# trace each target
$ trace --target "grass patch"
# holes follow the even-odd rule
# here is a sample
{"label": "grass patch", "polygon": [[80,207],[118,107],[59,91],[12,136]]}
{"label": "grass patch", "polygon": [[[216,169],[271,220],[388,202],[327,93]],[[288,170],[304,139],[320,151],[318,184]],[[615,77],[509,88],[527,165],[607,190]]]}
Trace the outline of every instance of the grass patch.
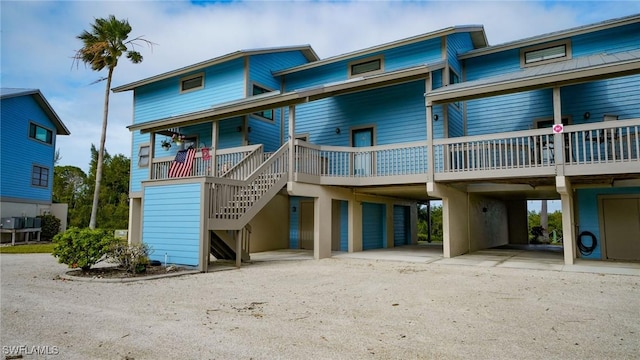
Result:
{"label": "grass patch", "polygon": [[10,246],[4,246],[0,247],[0,253],[26,254],[27,253],[51,253],[54,247],[53,243],[42,243],[40,244],[30,244]]}

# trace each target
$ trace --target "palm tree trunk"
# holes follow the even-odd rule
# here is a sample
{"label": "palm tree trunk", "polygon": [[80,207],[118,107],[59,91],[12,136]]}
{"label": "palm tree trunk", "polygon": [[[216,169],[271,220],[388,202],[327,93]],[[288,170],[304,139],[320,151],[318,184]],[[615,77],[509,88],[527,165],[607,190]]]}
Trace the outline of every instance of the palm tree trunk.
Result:
{"label": "palm tree trunk", "polygon": [[103,161],[106,138],[109,103],[110,88],[114,67],[109,67],[105,92],[104,105],[102,129],[97,161],[96,168],[96,176],[94,193],[89,228],[94,230],[96,227],[97,212],[99,203],[99,197],[103,165]]}

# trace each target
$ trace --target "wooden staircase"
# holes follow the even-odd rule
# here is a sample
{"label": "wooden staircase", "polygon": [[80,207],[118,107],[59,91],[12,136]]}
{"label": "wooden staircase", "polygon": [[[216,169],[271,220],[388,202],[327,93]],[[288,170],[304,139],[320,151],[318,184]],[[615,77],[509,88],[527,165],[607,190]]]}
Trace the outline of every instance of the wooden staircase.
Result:
{"label": "wooden staircase", "polygon": [[[228,171],[225,177],[216,178],[210,189],[210,206],[208,226],[211,234],[210,241],[210,252],[218,259],[238,259],[236,252],[238,241],[241,245],[241,261],[249,261],[250,230],[249,223],[273,198],[286,184],[288,179],[289,153],[288,144],[285,144],[266,160],[260,153],[247,161],[255,170],[244,179],[238,179],[238,171]],[[256,158],[260,158],[263,162],[256,168]]]}

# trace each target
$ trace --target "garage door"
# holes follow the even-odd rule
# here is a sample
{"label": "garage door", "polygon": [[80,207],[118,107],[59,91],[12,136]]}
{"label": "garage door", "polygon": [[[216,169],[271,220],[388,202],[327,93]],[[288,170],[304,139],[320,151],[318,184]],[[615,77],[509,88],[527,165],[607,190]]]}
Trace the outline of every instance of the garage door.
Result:
{"label": "garage door", "polygon": [[409,207],[405,206],[394,205],[394,246],[400,246],[409,244]]}
{"label": "garage door", "polygon": [[640,198],[602,198],[603,213],[604,245],[607,259],[620,260],[640,260]]}
{"label": "garage door", "polygon": [[385,214],[386,206],[383,204],[368,203],[362,202],[362,213],[363,219],[362,224],[363,250],[383,248],[385,239]]}

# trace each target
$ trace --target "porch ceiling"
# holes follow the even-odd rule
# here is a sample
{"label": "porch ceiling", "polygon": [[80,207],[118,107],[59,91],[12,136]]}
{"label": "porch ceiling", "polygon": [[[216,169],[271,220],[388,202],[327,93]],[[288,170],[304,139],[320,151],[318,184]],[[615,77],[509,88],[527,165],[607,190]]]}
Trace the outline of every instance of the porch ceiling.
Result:
{"label": "porch ceiling", "polygon": [[440,62],[408,68],[386,73],[350,79],[344,81],[326,84],[320,86],[292,91],[282,94],[278,92],[274,92],[242,99],[235,101],[215,106],[209,109],[138,124],[133,124],[128,127],[131,131],[138,130],[144,133],[162,130],[173,127],[193,125],[206,122],[216,121],[266,110],[304,103],[334,96],[404,83],[428,78],[431,71],[442,68],[444,63]]}
{"label": "porch ceiling", "polygon": [[640,50],[635,50],[608,54],[597,54],[589,56],[576,58],[570,60],[526,68],[514,73],[506,74],[483,79],[465,82],[436,89],[426,94],[428,105],[468,100],[552,87],[569,85],[604,79],[640,74]]}

